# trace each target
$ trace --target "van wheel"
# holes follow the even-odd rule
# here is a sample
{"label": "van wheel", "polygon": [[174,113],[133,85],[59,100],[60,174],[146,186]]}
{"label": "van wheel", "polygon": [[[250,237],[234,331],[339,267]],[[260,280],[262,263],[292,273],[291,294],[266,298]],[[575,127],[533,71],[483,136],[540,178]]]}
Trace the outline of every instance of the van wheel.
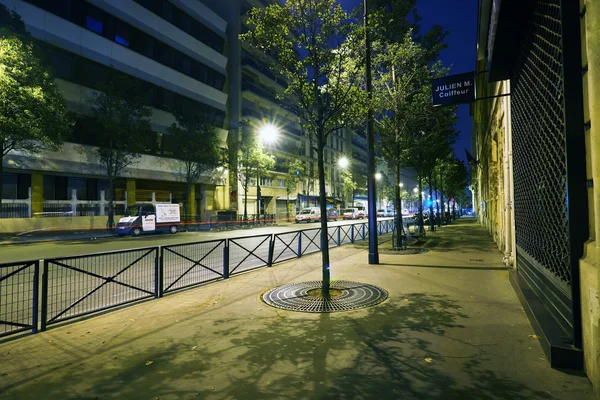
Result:
{"label": "van wheel", "polygon": [[176,226],[172,226],[169,228],[169,232],[172,234],[173,234],[177,233],[177,228]]}
{"label": "van wheel", "polygon": [[133,227],[132,234],[132,235],[138,237],[136,236],[140,236],[141,232],[141,229],[138,227],[134,228]]}

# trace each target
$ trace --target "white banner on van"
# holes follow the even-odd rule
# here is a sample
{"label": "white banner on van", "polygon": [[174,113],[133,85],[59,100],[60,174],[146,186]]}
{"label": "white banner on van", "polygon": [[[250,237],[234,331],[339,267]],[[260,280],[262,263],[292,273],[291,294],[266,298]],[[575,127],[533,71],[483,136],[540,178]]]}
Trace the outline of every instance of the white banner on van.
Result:
{"label": "white banner on van", "polygon": [[155,220],[159,223],[180,222],[180,213],[179,204],[156,204],[156,213],[157,219]]}

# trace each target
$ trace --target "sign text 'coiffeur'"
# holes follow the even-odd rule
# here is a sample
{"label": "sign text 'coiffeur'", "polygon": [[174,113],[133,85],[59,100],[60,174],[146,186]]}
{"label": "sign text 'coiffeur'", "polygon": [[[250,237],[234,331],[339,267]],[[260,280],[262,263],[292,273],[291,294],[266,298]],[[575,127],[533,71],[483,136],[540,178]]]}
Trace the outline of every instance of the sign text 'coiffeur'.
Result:
{"label": "sign text 'coiffeur'", "polygon": [[433,106],[440,106],[464,103],[469,103],[475,100],[475,73],[473,72],[462,74],[444,77],[432,80]]}

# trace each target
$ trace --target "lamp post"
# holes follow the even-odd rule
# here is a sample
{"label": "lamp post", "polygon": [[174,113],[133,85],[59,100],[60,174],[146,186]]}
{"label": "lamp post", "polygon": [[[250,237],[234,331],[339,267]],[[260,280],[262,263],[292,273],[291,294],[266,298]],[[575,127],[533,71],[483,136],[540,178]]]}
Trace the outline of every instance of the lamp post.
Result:
{"label": "lamp post", "polygon": [[368,210],[369,218],[368,222],[369,230],[369,264],[379,264],[378,242],[376,216],[376,204],[375,161],[375,148],[373,126],[373,114],[371,108],[372,90],[371,67],[371,41],[368,22],[368,1],[364,0],[364,13],[366,64],[365,68],[366,72],[366,89],[368,100],[367,123],[366,131],[367,135],[367,150],[368,188]]}

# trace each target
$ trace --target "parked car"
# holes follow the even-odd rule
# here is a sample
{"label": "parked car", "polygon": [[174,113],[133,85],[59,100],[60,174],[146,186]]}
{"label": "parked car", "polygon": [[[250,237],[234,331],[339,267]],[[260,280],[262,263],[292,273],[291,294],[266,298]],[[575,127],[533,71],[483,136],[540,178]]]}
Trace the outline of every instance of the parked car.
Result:
{"label": "parked car", "polygon": [[359,210],[356,208],[348,208],[342,210],[343,219],[345,220],[352,219],[356,219],[360,218],[359,214]]}
{"label": "parked car", "polygon": [[321,215],[320,208],[318,207],[309,207],[311,208],[306,208],[302,209],[300,213],[296,215],[295,220],[296,223],[305,222],[307,223],[320,221]]}
{"label": "parked car", "polygon": [[327,218],[328,222],[330,220],[337,221],[338,219],[339,214],[337,210],[332,208],[327,210]]}
{"label": "parked car", "polygon": [[377,211],[377,217],[386,217],[388,216],[388,212],[384,209],[380,209],[378,210]]}

